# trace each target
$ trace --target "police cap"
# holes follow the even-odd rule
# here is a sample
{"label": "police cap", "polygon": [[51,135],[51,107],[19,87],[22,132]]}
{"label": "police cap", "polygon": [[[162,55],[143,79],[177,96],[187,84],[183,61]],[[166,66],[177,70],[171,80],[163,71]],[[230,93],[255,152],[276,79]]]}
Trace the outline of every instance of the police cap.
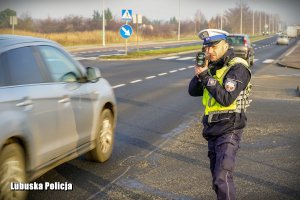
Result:
{"label": "police cap", "polygon": [[218,43],[222,40],[226,40],[227,38],[228,32],[222,30],[216,29],[205,29],[201,31],[200,31],[198,35],[201,40],[203,40],[203,45],[208,46],[212,46]]}

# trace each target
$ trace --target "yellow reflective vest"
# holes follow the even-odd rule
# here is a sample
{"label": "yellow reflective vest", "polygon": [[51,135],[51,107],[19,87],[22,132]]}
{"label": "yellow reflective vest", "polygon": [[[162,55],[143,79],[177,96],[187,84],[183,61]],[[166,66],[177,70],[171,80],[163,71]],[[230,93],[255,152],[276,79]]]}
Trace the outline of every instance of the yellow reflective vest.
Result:
{"label": "yellow reflective vest", "polygon": [[[206,88],[204,88],[202,101],[203,105],[205,108],[205,115],[216,114],[216,113],[235,112],[241,112],[241,110],[246,110],[246,109],[250,104],[251,100],[248,99],[250,92],[251,88],[251,84],[249,83],[248,82],[248,86],[242,91],[241,92],[237,98],[232,104],[228,106],[224,106],[218,103],[215,99],[209,92]],[[214,77],[219,83],[219,84],[223,86],[223,80],[225,76],[232,66],[236,65],[237,64],[242,64],[251,73],[248,63],[243,59],[238,57],[235,57],[228,62],[228,64],[217,70],[215,75],[213,75],[213,79]],[[209,72],[210,74],[210,69]]]}

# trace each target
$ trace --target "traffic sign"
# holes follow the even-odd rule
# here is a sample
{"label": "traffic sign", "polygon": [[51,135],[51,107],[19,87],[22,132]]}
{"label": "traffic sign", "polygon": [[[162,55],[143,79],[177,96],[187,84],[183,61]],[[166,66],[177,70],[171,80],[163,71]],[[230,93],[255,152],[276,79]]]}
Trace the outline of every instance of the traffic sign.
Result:
{"label": "traffic sign", "polygon": [[138,14],[133,14],[132,18],[133,16],[133,23],[136,24],[137,23],[138,24],[142,24],[142,15]]}
{"label": "traffic sign", "polygon": [[128,9],[122,9],[122,20],[129,21],[133,20],[132,19],[132,10]]}
{"label": "traffic sign", "polygon": [[121,37],[123,37],[125,39],[129,38],[132,34],[133,31],[131,26],[126,24],[124,25],[122,25],[119,32],[120,32]]}

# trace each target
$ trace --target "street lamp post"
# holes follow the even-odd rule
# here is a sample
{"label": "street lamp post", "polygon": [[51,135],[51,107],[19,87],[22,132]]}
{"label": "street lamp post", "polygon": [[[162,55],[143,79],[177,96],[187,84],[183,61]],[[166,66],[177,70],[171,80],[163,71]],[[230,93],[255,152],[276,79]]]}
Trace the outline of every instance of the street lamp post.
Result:
{"label": "street lamp post", "polygon": [[104,48],[106,44],[105,43],[105,15],[104,4],[104,0],[102,0],[102,44]]}
{"label": "street lamp post", "polygon": [[271,34],[271,16],[273,15],[269,15],[269,34]]}
{"label": "street lamp post", "polygon": [[179,0],[179,14],[178,25],[178,42],[180,39],[180,24],[181,12],[181,8],[180,7],[181,7],[180,3],[181,5],[181,0]]}
{"label": "street lamp post", "polygon": [[254,9],[253,12],[253,25],[252,29],[253,28],[252,34],[254,37],[255,32],[254,23],[255,14],[254,16]]}
{"label": "street lamp post", "polygon": [[259,30],[259,35],[261,35],[261,10],[260,12],[260,17]]}
{"label": "street lamp post", "polygon": [[240,32],[242,35],[242,0],[240,0]]}
{"label": "street lamp post", "polygon": [[221,12],[221,30],[223,30],[223,14]]}
{"label": "street lamp post", "polygon": [[264,30],[264,31],[266,35],[267,28],[266,19],[266,15],[268,14],[264,13],[265,17]]}

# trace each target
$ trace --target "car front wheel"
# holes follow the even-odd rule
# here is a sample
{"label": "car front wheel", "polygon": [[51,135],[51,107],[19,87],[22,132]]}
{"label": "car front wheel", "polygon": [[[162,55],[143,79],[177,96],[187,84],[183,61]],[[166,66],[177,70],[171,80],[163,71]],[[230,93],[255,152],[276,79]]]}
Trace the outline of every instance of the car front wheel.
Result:
{"label": "car front wheel", "polygon": [[[17,200],[21,200],[26,199],[27,192],[26,191],[22,191],[12,190],[11,185],[11,184],[15,183],[17,184],[26,182],[25,161],[25,157],[24,152],[22,148],[19,144],[15,143],[13,143],[5,146],[2,150],[0,154],[0,199],[7,200],[5,199]],[[19,188],[14,188],[17,189]]]}
{"label": "car front wheel", "polygon": [[99,123],[97,126],[96,146],[95,149],[91,150],[89,157],[93,160],[97,162],[104,162],[109,159],[112,153],[114,142],[114,117],[112,111],[109,109],[104,109],[101,114]]}

